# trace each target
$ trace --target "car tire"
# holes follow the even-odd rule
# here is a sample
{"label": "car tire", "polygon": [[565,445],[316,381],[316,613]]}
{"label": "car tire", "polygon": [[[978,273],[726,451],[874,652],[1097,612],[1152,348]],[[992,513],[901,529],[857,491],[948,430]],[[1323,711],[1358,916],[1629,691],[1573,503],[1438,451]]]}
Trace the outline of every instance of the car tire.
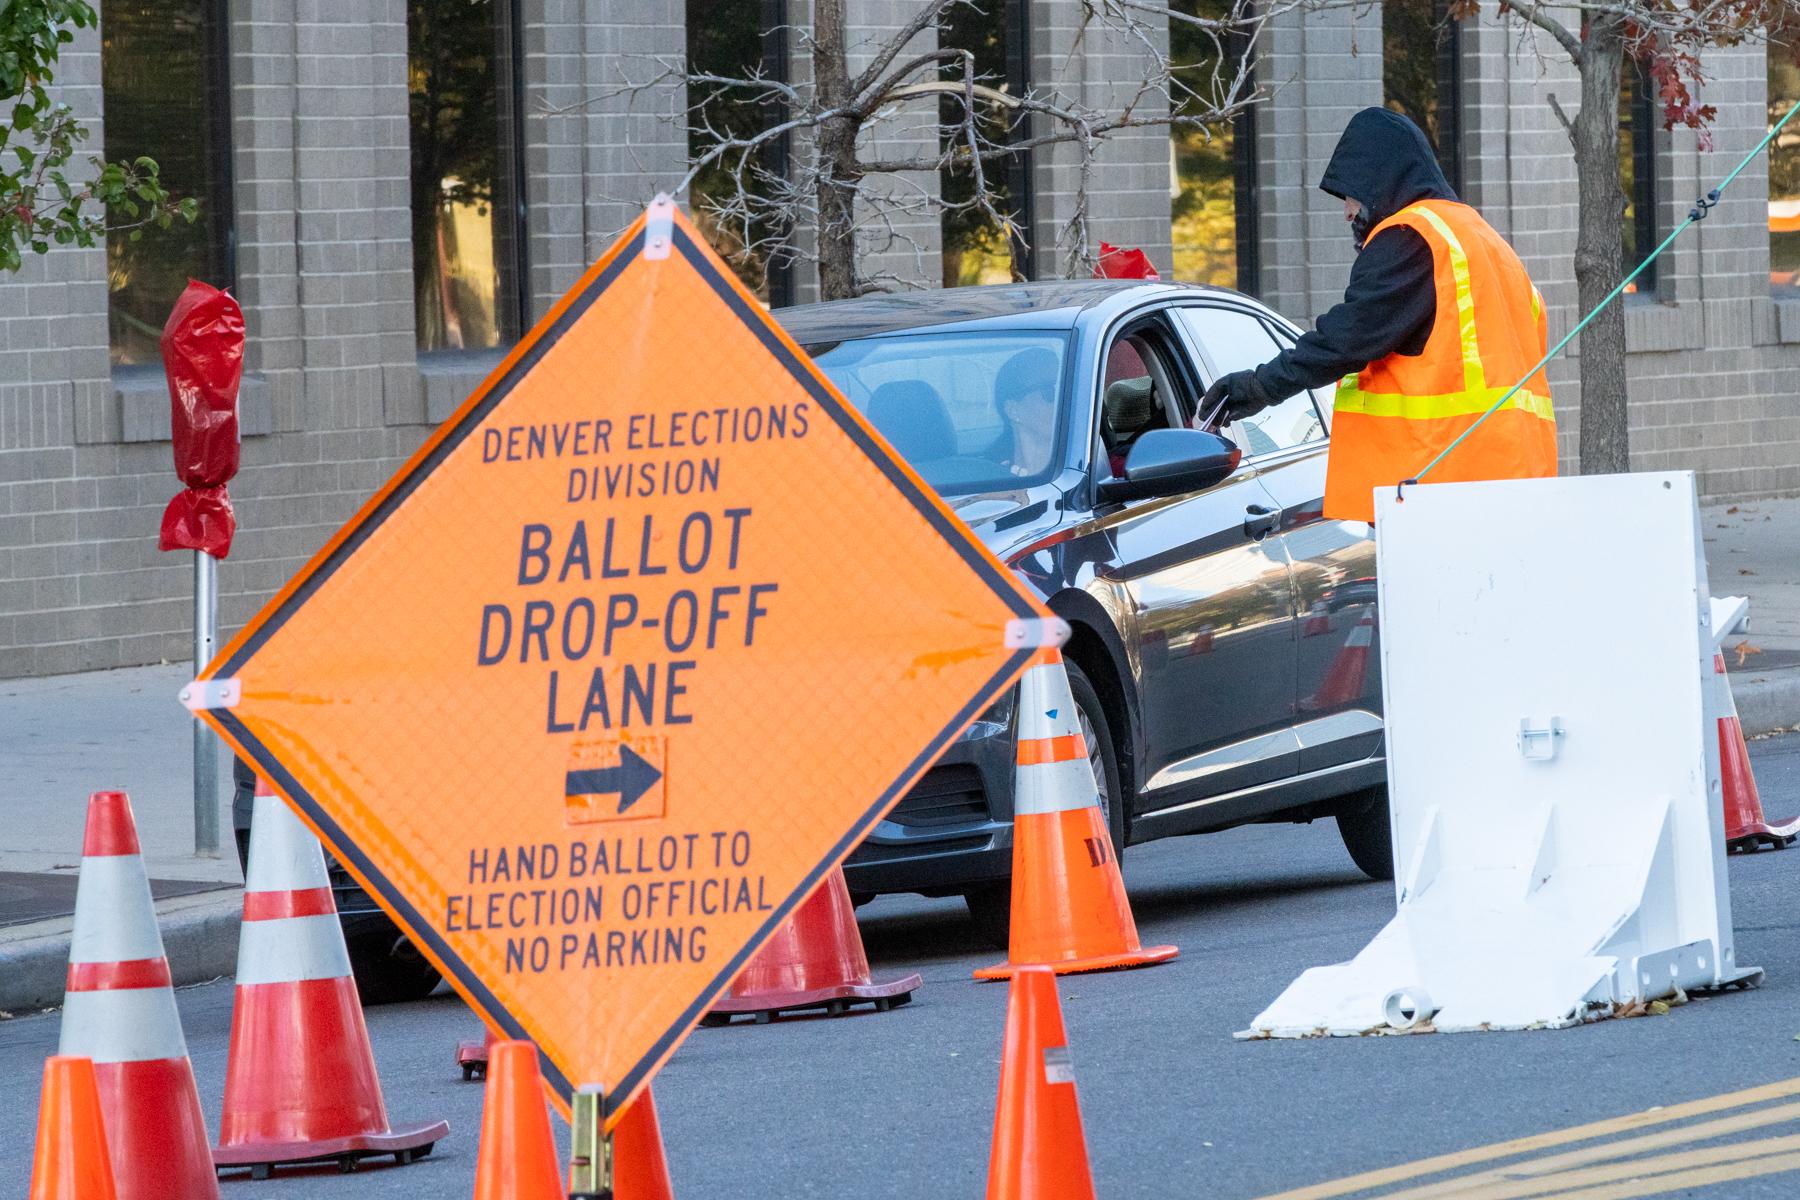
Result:
{"label": "car tire", "polygon": [[1110,724],[1097,691],[1080,667],[1071,661],[1065,661],[1071,692],[1082,717],[1084,737],[1089,739],[1090,764],[1094,769],[1115,854],[1121,862],[1125,847],[1126,829],[1125,810],[1115,744],[1111,735]]}
{"label": "car tire", "polygon": [[391,927],[384,933],[347,937],[346,945],[360,1000],[365,1007],[419,1000],[429,996],[441,981],[441,974],[403,936],[397,937]]}
{"label": "car tire", "polygon": [[1009,878],[964,889],[964,899],[979,940],[989,948],[1002,952],[1010,950],[1011,884]]}
{"label": "car tire", "polygon": [[1384,785],[1378,785],[1346,798],[1336,815],[1340,835],[1348,852],[1358,867],[1373,880],[1391,881],[1395,874],[1387,789]]}
{"label": "car tire", "polygon": [[[1081,714],[1084,737],[1090,741],[1090,762],[1094,769],[1116,858],[1122,858],[1125,839],[1125,819],[1115,747],[1110,735],[1110,726],[1096,689],[1077,665],[1067,661],[1067,671],[1072,695]],[[988,945],[1002,952],[1010,948],[1011,882],[1007,879],[965,888],[964,897],[979,938]]]}

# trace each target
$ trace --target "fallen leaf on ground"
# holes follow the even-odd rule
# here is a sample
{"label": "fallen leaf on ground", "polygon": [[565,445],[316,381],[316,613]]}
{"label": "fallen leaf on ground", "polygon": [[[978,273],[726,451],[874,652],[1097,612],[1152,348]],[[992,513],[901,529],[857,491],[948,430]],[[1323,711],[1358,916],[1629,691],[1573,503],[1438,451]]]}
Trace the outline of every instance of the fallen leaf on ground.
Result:
{"label": "fallen leaf on ground", "polygon": [[1758,573],[1748,568],[1740,568],[1738,572],[1740,576],[1754,576]]}
{"label": "fallen leaf on ground", "polygon": [[1741,510],[1738,505],[1732,505],[1726,511],[1727,515],[1736,514]]}
{"label": "fallen leaf on ground", "polygon": [[1733,649],[1737,656],[1737,666],[1742,667],[1749,656],[1763,654],[1763,649],[1746,641],[1738,644]]}

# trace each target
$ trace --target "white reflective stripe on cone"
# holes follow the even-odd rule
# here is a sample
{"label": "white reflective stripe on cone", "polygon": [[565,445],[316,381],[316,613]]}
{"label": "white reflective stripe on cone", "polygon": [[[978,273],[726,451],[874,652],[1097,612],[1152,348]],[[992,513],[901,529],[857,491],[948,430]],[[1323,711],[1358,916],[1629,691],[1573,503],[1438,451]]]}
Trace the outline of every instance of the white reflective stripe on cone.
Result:
{"label": "white reflective stripe on cone", "polygon": [[280,797],[259,794],[254,801],[246,892],[284,892],[329,887],[329,880],[319,842]]}
{"label": "white reflective stripe on cone", "polygon": [[1366,617],[1353,628],[1345,644],[1346,647],[1369,647],[1372,643],[1373,621]]}
{"label": "white reflective stripe on cone", "polygon": [[237,985],[297,982],[307,980],[341,978],[352,973],[337,915],[324,915],[245,921],[241,926],[236,978]]}
{"label": "white reflective stripe on cone", "polygon": [[69,961],[74,963],[115,962],[160,958],[164,954],[142,856],[132,855],[83,857],[80,869]]}
{"label": "white reflective stripe on cone", "polygon": [[186,1058],[187,1052],[172,988],[164,987],[69,992],[64,997],[58,1053],[89,1057],[97,1064]]}
{"label": "white reflective stripe on cone", "polygon": [[1062,736],[1080,732],[1079,719],[1062,664],[1031,667],[1026,673],[1020,694],[1020,710],[1017,730],[1019,738],[1038,739]]}
{"label": "white reflective stripe on cone", "polygon": [[1014,812],[1016,816],[1045,814],[1098,806],[1098,795],[1092,768],[1086,757],[1066,761],[1018,766],[1015,770]]}

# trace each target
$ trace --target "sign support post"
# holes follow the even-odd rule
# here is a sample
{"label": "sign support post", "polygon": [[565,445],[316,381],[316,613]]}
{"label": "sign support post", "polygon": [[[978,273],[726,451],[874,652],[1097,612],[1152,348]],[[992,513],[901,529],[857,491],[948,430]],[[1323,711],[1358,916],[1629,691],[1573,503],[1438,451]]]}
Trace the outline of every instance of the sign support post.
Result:
{"label": "sign support post", "polygon": [[583,1086],[573,1094],[571,1110],[571,1137],[570,1200],[613,1200],[613,1141],[611,1135],[605,1132],[605,1093],[601,1086]]}
{"label": "sign support post", "polygon": [[[219,813],[219,739],[211,727],[201,721],[194,721],[193,729],[195,853],[197,857],[217,858],[220,846]],[[197,675],[213,660],[216,650],[217,580],[217,560],[205,550],[194,550],[194,658]]]}

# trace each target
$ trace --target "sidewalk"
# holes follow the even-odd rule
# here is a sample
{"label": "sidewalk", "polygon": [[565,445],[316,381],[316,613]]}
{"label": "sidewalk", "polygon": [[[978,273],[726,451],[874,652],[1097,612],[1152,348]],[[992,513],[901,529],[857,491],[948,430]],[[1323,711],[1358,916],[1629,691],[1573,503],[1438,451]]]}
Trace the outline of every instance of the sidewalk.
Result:
{"label": "sidewalk", "polygon": [[[130,793],[176,980],[187,983],[231,972],[235,955],[241,879],[231,834],[229,757],[221,755],[221,857],[206,860],[193,855],[191,719],[175,697],[192,672],[186,665],[166,665],[30,680],[0,681],[0,856],[0,1011],[60,1002],[87,796],[94,790],[122,788]],[[1800,727],[1800,503],[1800,499],[1707,507],[1702,514],[1712,594],[1750,596],[1750,631],[1725,642],[1734,691],[1748,734]]]}
{"label": "sidewalk", "polygon": [[191,667],[175,664],[36,679],[0,681],[0,868],[0,1010],[15,1011],[60,1004],[88,795],[96,790],[121,789],[129,792],[175,982],[191,983],[232,972],[242,885],[231,829],[229,755],[221,754],[221,855],[215,859],[194,856],[191,719],[175,697],[192,675]]}
{"label": "sidewalk", "polygon": [[1752,735],[1800,727],[1800,499],[1713,505],[1701,511],[1711,590],[1715,596],[1744,595],[1750,598],[1749,631],[1726,639],[1726,659],[1745,732]]}

